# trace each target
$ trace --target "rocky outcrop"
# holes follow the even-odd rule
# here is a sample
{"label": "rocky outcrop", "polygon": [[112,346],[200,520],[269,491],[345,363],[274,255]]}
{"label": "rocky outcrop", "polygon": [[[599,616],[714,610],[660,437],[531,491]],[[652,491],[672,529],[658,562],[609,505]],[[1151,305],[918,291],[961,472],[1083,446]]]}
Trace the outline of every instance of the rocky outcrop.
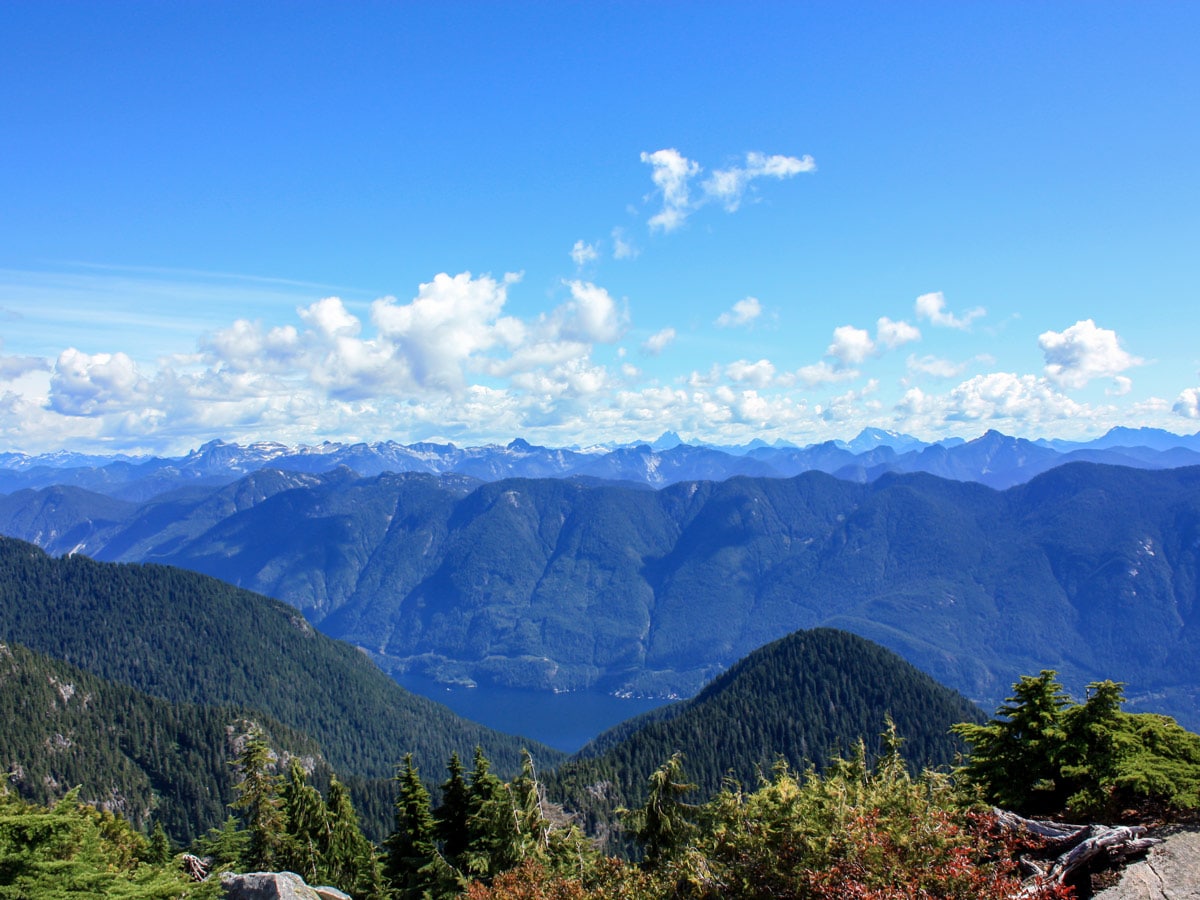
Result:
{"label": "rocky outcrop", "polygon": [[1161,843],[1151,849],[1145,858],[1132,864],[1123,872],[1119,883],[1096,894],[1093,900],[1200,900],[1200,830],[1190,829],[1167,835]]}
{"label": "rocky outcrop", "polygon": [[335,888],[323,886],[315,887],[307,885],[300,875],[290,872],[259,872],[242,874],[224,873],[220,877],[226,900],[353,900],[349,895]]}

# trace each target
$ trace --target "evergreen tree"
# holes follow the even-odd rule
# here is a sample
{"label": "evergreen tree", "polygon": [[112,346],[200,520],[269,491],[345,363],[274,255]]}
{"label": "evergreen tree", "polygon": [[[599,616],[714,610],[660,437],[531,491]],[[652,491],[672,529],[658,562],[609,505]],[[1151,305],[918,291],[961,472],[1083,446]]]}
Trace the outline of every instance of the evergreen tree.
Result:
{"label": "evergreen tree", "polygon": [[1086,817],[1114,816],[1139,806],[1156,815],[1194,809],[1200,801],[1200,736],[1184,730],[1172,719],[1152,714],[1130,714],[1119,709],[1124,697],[1121,686],[1110,681],[1091,683],[1087,700],[1077,705],[1066,698],[1052,671],[1044,671],[1036,678],[1022,677],[1009,704],[998,711],[1000,718],[984,725],[959,725],[954,728],[972,747],[971,754],[958,773],[966,783],[976,785],[988,801],[1024,813],[1063,813]]}
{"label": "evergreen tree", "polygon": [[173,855],[173,848],[170,840],[162,826],[161,822],[156,822],[151,834],[146,855],[146,861],[154,864],[161,865],[168,863]]}
{"label": "evergreen tree", "polygon": [[203,836],[197,839],[194,844],[194,852],[200,857],[211,857],[215,869],[232,869],[240,867],[247,854],[249,834],[239,828],[237,819],[230,814],[219,828],[212,828]]}
{"label": "evergreen tree", "polygon": [[1051,813],[1061,809],[1065,798],[1057,781],[1065,736],[1061,714],[1069,702],[1053,670],[1044,670],[1037,676],[1023,676],[1014,687],[1014,695],[996,712],[1000,719],[981,725],[965,723],[954,726],[954,731],[972,745],[971,758],[965,770],[972,781],[980,785],[993,802],[1004,807],[1029,813]]}
{"label": "evergreen tree", "polygon": [[237,798],[232,806],[242,812],[245,829],[248,833],[246,851],[241,863],[248,868],[266,870],[274,868],[280,854],[285,828],[285,822],[279,788],[279,779],[271,771],[271,759],[270,750],[261,731],[254,730],[249,734],[235,764],[242,775],[242,781],[236,786]]}
{"label": "evergreen tree", "polygon": [[362,900],[381,900],[385,893],[380,866],[373,845],[363,836],[348,790],[334,777],[329,786],[325,820],[327,825],[321,845],[321,881],[338,886]]}
{"label": "evergreen tree", "polygon": [[456,865],[467,849],[469,836],[470,790],[464,776],[464,770],[458,752],[453,752],[448,763],[448,778],[441,786],[441,804],[434,812],[436,837],[441,843],[444,855],[451,864]]}
{"label": "evergreen tree", "polygon": [[473,761],[474,765],[469,781],[467,847],[463,855],[464,868],[467,873],[476,877],[489,878],[512,867],[519,861],[517,821],[510,791],[507,785],[490,770],[490,763],[480,748],[476,747]]}
{"label": "evergreen tree", "polygon": [[685,780],[681,754],[677,752],[655,771],[649,779],[647,800],[643,807],[629,815],[628,823],[634,836],[642,848],[644,864],[650,869],[658,868],[675,856],[684,848],[695,830],[692,820],[693,806],[683,801],[683,796],[697,788]]}
{"label": "evergreen tree", "polygon": [[395,829],[385,842],[387,853],[385,871],[387,882],[403,897],[421,898],[426,891],[433,891],[437,885],[437,864],[440,859],[435,841],[435,825],[431,810],[430,796],[420,778],[410,753],[405,756],[402,770],[398,771],[396,778],[398,792],[395,804]]}
{"label": "evergreen tree", "polygon": [[325,805],[318,791],[307,783],[305,773],[298,759],[293,757],[290,761],[288,775],[281,792],[281,809],[286,830],[280,841],[278,863],[281,867],[299,874],[311,884],[323,869],[323,846],[328,843],[329,822]]}

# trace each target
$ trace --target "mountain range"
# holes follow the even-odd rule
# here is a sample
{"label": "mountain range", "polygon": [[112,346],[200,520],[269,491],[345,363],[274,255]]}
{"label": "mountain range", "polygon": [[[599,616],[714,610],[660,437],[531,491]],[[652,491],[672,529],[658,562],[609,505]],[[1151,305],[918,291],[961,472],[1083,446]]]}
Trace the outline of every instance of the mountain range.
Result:
{"label": "mountain range", "polygon": [[795,477],[680,482],[654,491],[640,485],[570,479],[513,479],[486,483],[461,475],[258,472],[222,487],[193,486],[139,504],[64,486],[0,497],[0,531],[37,542],[54,553],[78,552],[113,561],[153,561],[193,569],[289,602],[330,635],[355,643],[392,673],[414,672],[444,681],[684,697],[754,649],[800,628],[835,627],[871,638],[990,709],[1020,675],[1054,667],[1074,694],[1092,680],[1122,680],[1135,707],[1173,714],[1191,728],[1200,723],[1200,467],[1148,470],[1075,462],[1005,490],[922,474],[887,474],[868,482],[847,481],[813,471]]}
{"label": "mountain range", "polygon": [[222,486],[263,468],[313,474],[346,467],[365,477],[393,471],[461,475],[487,482],[509,478],[570,477],[632,482],[658,487],[691,480],[723,480],[733,476],[788,477],[815,470],[850,480],[871,481],[887,473],[922,472],[1006,489],[1052,468],[1075,460],[1153,469],[1200,464],[1200,435],[1178,435],[1158,429],[1115,428],[1089,443],[1054,440],[1031,441],[990,431],[975,440],[950,439],[930,444],[912,436],[869,428],[848,442],[830,441],[801,447],[760,442],[730,447],[687,444],[669,432],[652,443],[584,448],[546,448],[517,439],[505,446],[458,447],[452,444],[380,442],[291,447],[267,441],[243,446],[214,440],[180,458],[87,455],[61,452],[32,456],[16,452],[0,453],[0,493],[67,484],[121,499],[141,501],[185,486]]}

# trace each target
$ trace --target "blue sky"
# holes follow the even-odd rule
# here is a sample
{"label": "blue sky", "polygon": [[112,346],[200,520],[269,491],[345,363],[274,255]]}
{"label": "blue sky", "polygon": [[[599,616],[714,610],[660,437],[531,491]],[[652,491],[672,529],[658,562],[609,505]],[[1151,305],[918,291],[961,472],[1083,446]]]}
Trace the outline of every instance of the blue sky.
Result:
{"label": "blue sky", "polygon": [[990,428],[1026,437],[1088,437],[1116,425],[1200,429],[1200,53],[1200,5],[1185,3],[61,3],[0,2],[0,338],[0,446],[33,452],[58,448],[181,452],[206,440],[452,440],[461,445],[524,438],[551,446],[653,438],[665,430],[716,443],[849,438],[868,425],[935,437],[973,437]]}

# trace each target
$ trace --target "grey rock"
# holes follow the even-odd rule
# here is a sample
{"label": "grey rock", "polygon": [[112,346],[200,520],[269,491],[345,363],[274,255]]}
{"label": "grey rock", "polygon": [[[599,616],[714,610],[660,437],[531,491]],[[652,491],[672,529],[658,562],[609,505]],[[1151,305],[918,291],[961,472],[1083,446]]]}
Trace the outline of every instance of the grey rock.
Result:
{"label": "grey rock", "polygon": [[316,886],[312,889],[324,900],[353,900],[352,896],[335,887],[329,886]]}
{"label": "grey rock", "polygon": [[1119,883],[1096,894],[1093,900],[1200,900],[1200,830],[1190,829],[1168,835],[1162,843],[1152,848],[1146,857],[1126,868]]}
{"label": "grey rock", "polygon": [[239,874],[226,872],[221,875],[221,881],[225,894],[226,900],[322,900],[321,895],[313,888],[307,885],[299,875],[291,872],[262,872]]}

